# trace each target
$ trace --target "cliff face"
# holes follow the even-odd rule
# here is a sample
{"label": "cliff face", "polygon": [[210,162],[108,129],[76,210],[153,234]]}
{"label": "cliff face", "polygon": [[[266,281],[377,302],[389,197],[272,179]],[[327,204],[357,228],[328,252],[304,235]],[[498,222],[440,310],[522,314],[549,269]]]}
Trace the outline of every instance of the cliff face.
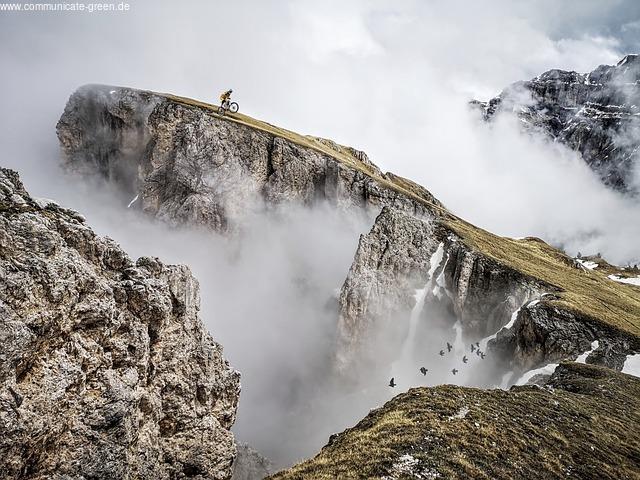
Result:
{"label": "cliff face", "polygon": [[[638,317],[640,301],[636,287],[617,285],[604,275],[585,269],[581,264],[553,249],[538,239],[511,240],[494,236],[452,217],[418,218],[386,207],[377,218],[370,232],[361,238],[355,258],[341,291],[340,300],[338,363],[343,371],[390,364],[408,335],[410,315],[418,315],[418,348],[442,349],[442,338],[437,339],[438,344],[429,345],[429,337],[458,329],[465,344],[481,341],[497,364],[494,377],[486,380],[496,383],[505,371],[513,371],[514,381],[525,371],[564,359],[575,359],[585,352],[590,352],[586,361],[621,370],[625,357],[640,349]],[[621,309],[609,317],[586,306],[599,302],[614,308],[613,299],[623,292],[629,297],[617,306]],[[423,290],[422,303],[416,313],[417,292]],[[598,341],[598,348],[592,348],[593,341]],[[607,289],[613,289],[609,299]]]}
{"label": "cliff face", "polygon": [[0,396],[0,468],[5,478],[138,478],[145,479],[200,478],[229,479],[236,450],[230,429],[234,421],[239,392],[239,374],[229,367],[220,347],[206,331],[199,317],[199,285],[186,267],[165,265],[154,258],[143,257],[134,262],[111,239],[96,237],[80,215],[48,201],[34,199],[25,191],[16,173],[0,168]]}
{"label": "cliff face", "polygon": [[72,171],[106,178],[120,186],[134,207],[173,225],[201,226],[220,232],[237,230],[247,213],[271,205],[289,202],[308,205],[322,199],[344,210],[376,213],[382,205],[389,205],[419,215],[429,211],[431,205],[441,206],[427,191],[408,181],[390,174],[383,174],[363,153],[327,140],[301,136],[237,114],[233,119],[220,117],[203,104],[187,99],[124,88],[101,86],[85,86],[72,95],[57,126],[58,135],[66,155],[65,166]]}
{"label": "cliff face", "polygon": [[640,379],[604,368],[568,363],[560,366],[542,388],[533,386],[515,387],[509,391],[473,389],[448,385],[431,388],[415,388],[397,396],[382,407],[372,411],[354,427],[332,437],[316,457],[271,477],[275,480],[295,479],[372,478],[397,479],[413,478],[480,479],[562,479],[567,478],[636,479],[640,470],[640,428]]}
{"label": "cliff face", "polygon": [[485,102],[472,102],[481,108],[485,119],[491,119],[497,112],[512,111],[531,129],[542,131],[580,153],[586,162],[602,179],[604,183],[620,190],[633,190],[632,176],[638,164],[638,151],[640,144],[640,55],[627,55],[615,66],[602,65],[593,71],[585,74],[560,70],[550,70],[531,80],[516,83],[508,87],[497,97]]}
{"label": "cliff face", "polygon": [[[347,214],[369,217],[374,225],[361,239],[338,299],[336,365],[343,375],[357,379],[366,370],[385,374],[409,341],[409,355],[425,349],[436,355],[446,337],[459,349],[476,341],[488,355],[484,377],[473,381],[496,386],[509,372],[513,384],[524,372],[567,359],[584,361],[620,370],[627,356],[640,351],[640,294],[637,286],[612,280],[605,267],[593,269],[535,238],[512,239],[495,236],[451,214],[421,186],[380,170],[361,152],[322,139],[302,136],[241,115],[218,116],[213,106],[183,98],[122,88],[93,86],[80,88],[71,98],[57,127],[68,170],[102,178],[118,186],[131,206],[172,225],[202,227],[233,235],[241,231],[248,212],[290,202],[307,206],[326,201]],[[530,387],[509,392],[469,390],[455,387],[415,390],[400,396],[349,431],[333,439],[317,458],[284,474],[282,478],[332,478],[354,474],[400,478],[404,475],[474,477],[485,471],[487,478],[527,478],[544,469],[553,477],[573,470],[587,477],[613,460],[613,466],[602,478],[620,478],[636,467],[628,452],[637,449],[637,439],[619,423],[637,414],[637,381],[596,367],[562,366],[548,383],[548,391]],[[575,447],[568,439],[576,418],[606,418],[602,424],[584,421],[579,430],[586,433]],[[530,437],[553,459],[547,462],[528,454]],[[584,450],[593,437],[599,461],[586,464]],[[553,432],[538,427],[551,417]],[[523,455],[523,462],[505,463],[504,459]],[[238,475],[254,470],[250,463]],[[569,90],[576,82],[560,82]],[[472,410],[474,422],[464,420]],[[594,394],[606,387],[605,397]],[[388,441],[388,449],[376,446]],[[466,454],[472,444],[473,456]]]}
{"label": "cliff face", "polygon": [[[73,94],[57,127],[68,170],[110,180],[125,192],[127,203],[173,225],[201,226],[225,233],[240,229],[248,211],[288,202],[310,206],[319,201],[329,202],[346,213],[375,219],[371,231],[362,237],[339,297],[337,363],[342,372],[357,373],[360,365],[389,365],[409,333],[411,315],[417,318],[418,340],[429,337],[434,327],[460,333],[461,342],[483,341],[504,370],[523,371],[590,351],[593,341],[600,341],[587,360],[620,369],[624,356],[638,350],[640,303],[636,287],[613,282],[536,239],[515,240],[498,237],[475,227],[450,214],[426,189],[392,174],[383,174],[362,152],[318,138],[302,136],[239,114],[221,117],[211,105],[179,97],[115,87],[87,86]],[[572,73],[559,91],[546,84],[544,96],[554,102],[569,98],[577,105],[599,92],[603,95],[634,72],[632,57],[626,63],[589,76],[590,81]],[[557,81],[559,74],[541,76],[538,82]],[[416,313],[417,292],[424,292],[423,305]],[[493,101],[486,115],[493,114],[499,106]]]}

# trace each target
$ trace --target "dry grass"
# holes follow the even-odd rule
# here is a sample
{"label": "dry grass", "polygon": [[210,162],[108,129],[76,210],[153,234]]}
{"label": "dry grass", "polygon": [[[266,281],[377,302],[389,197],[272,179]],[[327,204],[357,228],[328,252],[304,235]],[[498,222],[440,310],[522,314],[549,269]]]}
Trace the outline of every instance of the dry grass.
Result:
{"label": "dry grass", "polygon": [[164,93],[156,94],[178,103],[206,109],[219,118],[262,131],[288,140],[298,145],[315,150],[331,157],[345,165],[361,172],[374,180],[382,186],[400,193],[431,209],[446,211],[434,197],[422,187],[404,178],[391,174],[382,175],[369,165],[361,161],[351,153],[349,148],[318,137],[303,135],[273,125],[240,113],[228,113],[221,117],[217,112],[219,106],[188,98]]}
{"label": "dry grass", "polygon": [[348,167],[358,170],[384,187],[394,190],[422,204],[440,217],[444,224],[456,232],[470,247],[475,248],[498,261],[519,271],[556,287],[560,290],[560,299],[554,301],[557,305],[606,323],[640,337],[640,287],[619,283],[606,278],[605,269],[593,271],[578,269],[572,259],[538,239],[516,240],[497,236],[474,226],[453,215],[423,187],[409,180],[390,173],[380,174],[378,170],[354,156],[351,149],[321,138],[301,135],[240,113],[233,114],[229,113],[222,117],[217,114],[218,106],[192,99],[168,94],[158,94],[172,101],[182,104],[206,109],[217,117],[281,137],[301,146],[313,149],[335,159]]}
{"label": "dry grass", "polygon": [[[633,377],[617,373],[605,368],[575,364],[564,364],[551,382],[552,390],[529,387],[517,387],[510,391],[494,390],[487,391],[463,387],[447,386],[413,389],[396,397],[353,427],[336,436],[316,457],[273,476],[272,480],[376,478],[523,479],[598,478],[602,479],[639,478],[640,460],[640,381]],[[417,462],[410,473],[403,477],[394,466],[407,453]],[[461,418],[454,416],[465,406],[469,412]]]}
{"label": "dry grass", "polygon": [[471,246],[499,262],[536,279],[557,287],[560,291],[558,300],[553,300],[554,304],[610,325],[636,336],[640,336],[640,287],[613,281],[607,277],[607,271],[590,270],[577,267],[573,259],[539,239],[533,238],[518,240],[498,236],[474,226],[457,218],[451,217],[444,222]]}

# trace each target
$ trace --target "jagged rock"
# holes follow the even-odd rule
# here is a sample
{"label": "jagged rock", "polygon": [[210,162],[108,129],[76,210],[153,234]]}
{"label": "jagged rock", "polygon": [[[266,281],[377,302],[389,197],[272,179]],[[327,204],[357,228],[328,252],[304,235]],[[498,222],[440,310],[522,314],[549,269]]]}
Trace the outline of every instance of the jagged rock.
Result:
{"label": "jagged rock", "polygon": [[[534,238],[517,241],[493,236],[454,217],[423,187],[390,173],[382,174],[364,153],[325,139],[301,136],[243,115],[219,117],[211,105],[173,96],[117,87],[84,86],[71,96],[57,130],[65,153],[65,165],[72,171],[99,176],[115,183],[126,193],[126,201],[140,197],[133,205],[170,224],[201,225],[219,231],[233,231],[250,210],[288,202],[307,205],[323,200],[355,215],[377,215],[384,206],[370,233],[363,236],[339,298],[338,344],[337,359],[343,373],[360,361],[386,364],[406,335],[415,292],[433,279],[435,291],[427,291],[423,325],[460,326],[466,339],[475,340],[494,336],[522,306],[538,298],[541,306],[550,304],[579,323],[588,318],[614,329],[604,335],[599,351],[592,354],[589,359],[618,367],[621,356],[636,347],[624,339],[637,337],[638,329],[632,319],[640,304],[628,287],[616,286],[596,273],[584,272],[584,279],[576,274],[582,265]],[[575,358],[593,340],[593,327],[560,328],[558,335],[579,331],[583,334],[576,338],[547,336],[546,346],[531,347],[518,314],[518,329],[502,333],[491,344],[509,365],[518,370],[561,358]],[[598,95],[618,95],[623,89],[611,90],[613,84],[634,75],[635,56],[616,67],[604,67],[587,77],[555,70],[543,75],[530,84],[545,99],[569,101],[575,107]],[[442,243],[443,255],[431,278],[427,278],[434,252]],[[487,105],[487,115],[491,116],[510,95]],[[592,301],[588,282],[605,293]],[[532,107],[539,115],[561,115]],[[539,318],[537,332],[547,332]],[[545,292],[558,295],[543,299]],[[430,335],[424,327],[419,335]]]}
{"label": "jagged rock", "polygon": [[509,479],[532,479],[596,478],[613,480],[637,478],[640,467],[640,379],[600,367],[569,363],[560,365],[542,388],[535,386],[513,387],[510,391],[473,389],[448,385],[431,388],[415,388],[397,396],[380,408],[374,410],[355,426],[331,438],[316,457],[270,477],[274,480],[318,478],[380,478],[384,479],[429,478],[463,479],[474,478]]}
{"label": "jagged rock", "polygon": [[65,154],[65,165],[69,171],[99,176],[113,182],[121,188],[127,199],[138,198],[134,205],[155,217],[174,225],[197,225],[223,232],[234,230],[248,213],[258,208],[286,202],[308,205],[323,199],[340,208],[360,213],[370,211],[375,214],[386,204],[420,216],[442,206],[428,191],[402,178],[381,173],[363,152],[322,139],[302,136],[241,115],[219,117],[212,106],[182,98],[125,88],[90,85],[81,88],[72,95],[57,126],[58,135]]}
{"label": "jagged rock", "polygon": [[[384,208],[376,220],[370,232],[361,236],[354,260],[341,290],[339,299],[340,313],[338,324],[338,347],[337,356],[339,368],[344,372],[354,368],[356,363],[370,366],[387,364],[393,354],[397,352],[408,325],[399,319],[406,319],[415,303],[414,292],[427,281],[426,275],[430,267],[430,258],[438,245],[433,222],[403,214],[394,209]],[[373,347],[373,351],[361,352],[366,345]]]}
{"label": "jagged rock", "polygon": [[229,479],[236,450],[230,428],[234,423],[239,392],[239,374],[229,367],[220,347],[207,333],[199,317],[199,285],[186,267],[165,265],[155,258],[142,257],[134,263],[112,239],[97,237],[77,213],[28,196],[15,172],[0,168],[0,380],[0,468],[4,478],[27,479],[114,478],[165,479],[186,478]]}
{"label": "jagged rock", "polygon": [[512,328],[500,331],[490,345],[493,351],[499,352],[502,358],[509,361],[517,376],[522,373],[543,364],[556,362],[566,359],[575,359],[584,352],[590,351],[592,341],[598,341],[599,347],[586,358],[587,363],[597,364],[621,371],[627,355],[640,348],[640,340],[636,337],[609,327],[588,317],[541,302],[532,302],[520,310]]}
{"label": "jagged rock", "polygon": [[529,128],[542,131],[554,139],[562,142],[582,154],[585,161],[602,179],[604,183],[621,190],[634,189],[630,179],[638,162],[637,152],[640,147],[640,55],[627,55],[615,66],[602,65],[590,73],[583,74],[558,70],[550,70],[529,81],[518,82],[508,87],[497,97],[485,102],[471,102],[481,108],[485,119],[491,119],[498,111],[513,111]]}
{"label": "jagged rock", "polygon": [[232,480],[261,480],[268,476],[274,472],[273,464],[258,452],[246,444],[241,443],[237,445],[237,453]]}
{"label": "jagged rock", "polygon": [[[514,371],[515,379],[525,371],[565,359],[574,359],[590,349],[592,341],[599,340],[599,348],[589,355],[587,361],[620,370],[626,355],[640,349],[636,312],[640,311],[639,297],[633,287],[621,290],[602,273],[591,272],[538,239],[512,240],[494,236],[452,217],[419,218],[391,208],[384,208],[369,233],[361,237],[354,260],[340,294],[337,363],[343,373],[357,377],[360,369],[391,364],[407,334],[410,313],[416,304],[415,291],[428,285],[418,333],[426,346],[433,331],[460,326],[465,344],[486,338],[492,359],[499,362],[497,371]],[[593,306],[603,304],[607,310],[623,295],[627,297],[620,305],[620,312],[607,317]],[[581,294],[569,304],[562,301],[565,290],[570,295]],[[438,247],[441,251],[437,265],[431,265]]]}
{"label": "jagged rock", "polygon": [[[460,322],[466,340],[474,341],[496,332],[508,322],[513,312],[526,301],[541,294],[545,288],[541,281],[535,282],[513,269],[500,264],[480,251],[469,248],[454,231],[437,218],[418,218],[390,208],[384,208],[369,233],[361,237],[354,260],[340,294],[340,315],[338,325],[338,364],[344,372],[357,365],[388,364],[399,349],[408,328],[407,319],[416,302],[415,291],[429,282],[429,269],[433,270],[433,284],[427,292],[421,321],[425,327],[424,335],[430,335],[428,330],[444,326],[453,327],[453,323]],[[443,249],[436,265],[430,265],[438,248]],[[374,331],[380,338],[368,338]]]}

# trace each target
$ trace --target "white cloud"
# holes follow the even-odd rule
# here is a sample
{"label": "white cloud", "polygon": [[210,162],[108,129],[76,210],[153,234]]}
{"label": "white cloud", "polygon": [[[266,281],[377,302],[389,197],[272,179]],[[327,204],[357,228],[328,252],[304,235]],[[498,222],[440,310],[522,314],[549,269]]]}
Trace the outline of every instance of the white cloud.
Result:
{"label": "white cloud", "polygon": [[[134,254],[157,254],[169,260],[188,261],[202,280],[204,316],[215,335],[221,338],[232,361],[244,371],[245,394],[239,426],[245,438],[268,444],[273,435],[286,435],[285,421],[279,430],[266,430],[254,419],[271,412],[275,425],[289,413],[273,399],[260,403],[271,382],[287,390],[309,375],[326,352],[325,336],[328,318],[318,311],[317,301],[344,278],[358,235],[323,217],[311,227],[326,227],[327,237],[318,232],[311,243],[305,235],[310,219],[269,231],[264,245],[250,238],[240,263],[232,264],[222,254],[202,263],[198,256],[210,246],[205,241],[148,234],[135,217],[116,209],[98,192],[67,181],[57,170],[58,154],[54,126],[69,94],[80,84],[100,82],[173,92],[206,100],[215,99],[219,91],[233,86],[242,111],[295,131],[325,136],[366,150],[377,164],[422,183],[462,216],[499,233],[516,236],[537,235],[583,253],[600,251],[615,261],[638,257],[638,205],[604,189],[580,160],[562,147],[521,135],[513,119],[503,118],[489,128],[468,113],[467,99],[492,96],[513,81],[531,78],[552,67],[588,71],[600,64],[617,62],[624,44],[612,32],[634,29],[638,20],[619,13],[633,12],[633,2],[482,1],[420,0],[332,2],[289,2],[240,0],[235,2],[137,1],[128,15],[0,15],[0,90],[3,94],[3,112],[0,116],[1,164],[20,170],[27,187],[36,195],[57,199],[88,214],[90,224],[111,235]],[[295,303],[288,288],[302,265],[319,285],[319,297]],[[327,429],[344,427],[348,420],[332,408],[317,413]],[[333,262],[303,262],[307,249],[317,253],[324,248],[339,255]],[[301,451],[311,453],[327,439],[297,437]],[[283,406],[304,413],[306,396]],[[303,329],[298,314],[320,320]],[[255,327],[247,321],[263,311],[268,312]],[[308,361],[295,364],[294,356],[309,351]],[[284,342],[294,334],[300,341],[295,349]],[[255,281],[246,288],[245,276],[255,273]],[[327,393],[314,393],[321,404]],[[344,394],[343,405],[353,400]]]}

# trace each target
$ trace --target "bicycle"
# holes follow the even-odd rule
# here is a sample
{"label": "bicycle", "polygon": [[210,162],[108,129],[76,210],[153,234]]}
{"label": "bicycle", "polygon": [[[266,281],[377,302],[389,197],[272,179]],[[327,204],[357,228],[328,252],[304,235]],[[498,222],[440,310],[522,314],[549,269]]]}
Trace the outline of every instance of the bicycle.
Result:
{"label": "bicycle", "polygon": [[239,109],[239,107],[238,103],[234,102],[230,102],[229,100],[225,100],[219,107],[218,110],[218,114],[224,116],[227,111],[228,111],[232,113],[237,113]]}

